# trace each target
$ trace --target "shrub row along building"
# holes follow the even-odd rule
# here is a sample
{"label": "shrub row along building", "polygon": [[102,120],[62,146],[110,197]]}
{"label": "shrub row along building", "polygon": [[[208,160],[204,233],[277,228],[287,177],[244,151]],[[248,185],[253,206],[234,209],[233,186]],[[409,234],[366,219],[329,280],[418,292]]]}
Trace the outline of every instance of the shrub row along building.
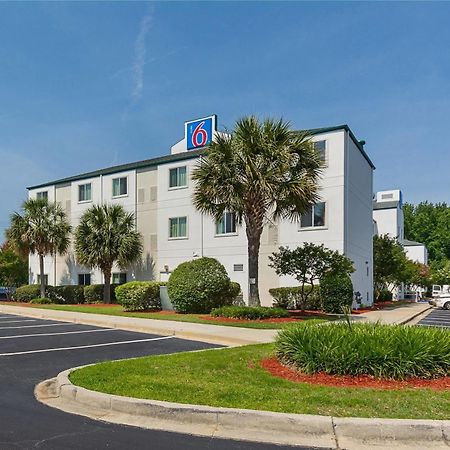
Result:
{"label": "shrub row along building", "polygon": [[[135,215],[136,225],[144,239],[144,255],[141,263],[122,272],[117,268],[113,270],[112,283],[119,283],[134,280],[154,280],[166,281],[176,266],[184,261],[203,256],[215,257],[225,266],[231,279],[240,283],[245,301],[248,296],[249,279],[247,269],[247,241],[244,227],[236,224],[233,214],[226,213],[218,224],[211,217],[200,214],[195,208],[192,201],[194,187],[190,175],[204,153],[202,148],[215,136],[216,130],[216,116],[185,123],[185,138],[172,147],[169,155],[94,171],[34,186],[28,188],[30,198],[46,198],[51,202],[59,202],[65,210],[73,227],[77,226],[82,215],[92,204],[120,204]],[[281,246],[295,247],[305,242],[323,243],[328,248],[342,252],[353,261],[356,270],[352,277],[355,292],[364,305],[373,302],[372,249],[373,226],[372,209],[373,164],[364,149],[364,141],[358,141],[347,125],[309,130],[316,148],[320,153],[325,164],[321,182],[321,201],[313,206],[298,222],[283,221],[266,224],[261,243],[260,266],[260,292],[262,305],[272,305],[272,300],[268,291],[272,287],[297,285],[297,281],[288,277],[278,277],[268,265],[268,257]],[[103,283],[102,273],[78,265],[71,250],[66,256],[46,256],[45,261],[46,282],[50,285]],[[37,257],[30,255],[30,283],[39,283],[39,266]]]}

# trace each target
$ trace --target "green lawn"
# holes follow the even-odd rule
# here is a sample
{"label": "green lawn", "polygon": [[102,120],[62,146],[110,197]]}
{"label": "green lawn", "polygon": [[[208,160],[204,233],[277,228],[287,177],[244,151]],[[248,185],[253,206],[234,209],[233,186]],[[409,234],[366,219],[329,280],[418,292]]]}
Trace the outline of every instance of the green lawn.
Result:
{"label": "green lawn", "polygon": [[[253,321],[233,322],[219,321],[204,319],[205,314],[183,314],[169,313],[147,312],[126,312],[122,311],[122,307],[118,305],[105,306],[101,305],[58,305],[54,304],[46,305],[19,304],[18,306],[22,306],[45,309],[58,310],[77,312],[101,314],[117,316],[135,317],[142,318],[162,320],[171,320],[183,322],[188,322],[213,325],[217,325],[239,327],[263,329],[280,329],[289,324],[285,322],[276,323],[276,322]],[[314,316],[306,316],[305,320],[315,319],[316,320],[333,320],[337,317],[324,318],[318,319]],[[8,302],[1,302],[6,305],[15,305],[14,303]]]}
{"label": "green lawn", "polygon": [[259,366],[261,359],[270,355],[273,350],[272,344],[264,344],[233,348],[147,357],[124,361],[102,363],[79,370],[71,374],[71,381],[75,384],[94,390],[119,395],[192,404],[266,410],[271,411],[341,416],[401,418],[450,419],[450,391],[439,392],[427,389],[381,390],[372,389],[325,387],[293,382],[273,377]]}

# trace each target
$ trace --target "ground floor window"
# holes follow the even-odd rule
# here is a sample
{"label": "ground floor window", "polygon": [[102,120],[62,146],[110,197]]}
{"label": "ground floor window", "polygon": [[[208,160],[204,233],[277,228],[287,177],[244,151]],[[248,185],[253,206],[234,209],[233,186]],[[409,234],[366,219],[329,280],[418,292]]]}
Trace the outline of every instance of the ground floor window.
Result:
{"label": "ground floor window", "polygon": [[125,273],[113,273],[112,276],[112,283],[115,284],[125,284],[127,281],[127,274]]}
{"label": "ground floor window", "polygon": [[220,220],[216,224],[216,235],[232,234],[236,233],[236,217],[234,213],[229,212],[225,212]]}
{"label": "ground floor window", "polygon": [[[48,276],[46,273],[44,276],[44,284],[47,285],[48,285]],[[39,273],[37,276],[37,284],[41,284],[41,276]]]}
{"label": "ground floor window", "polygon": [[91,274],[89,273],[84,273],[82,274],[78,274],[78,285],[90,285],[91,283]]}

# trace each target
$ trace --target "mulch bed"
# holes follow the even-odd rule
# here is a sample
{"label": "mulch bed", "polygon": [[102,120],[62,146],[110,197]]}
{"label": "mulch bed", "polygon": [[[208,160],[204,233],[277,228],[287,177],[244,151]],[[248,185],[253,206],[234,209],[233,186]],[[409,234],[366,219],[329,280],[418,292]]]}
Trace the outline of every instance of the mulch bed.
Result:
{"label": "mulch bed", "polygon": [[427,388],[439,391],[450,389],[450,376],[433,379],[412,378],[403,381],[391,380],[382,380],[369,376],[330,375],[325,373],[311,374],[312,375],[304,374],[281,364],[276,358],[272,357],[261,361],[261,366],[273,376],[296,382],[303,383],[326,386],[346,388],[366,388],[395,390],[408,388],[413,389],[420,389]]}

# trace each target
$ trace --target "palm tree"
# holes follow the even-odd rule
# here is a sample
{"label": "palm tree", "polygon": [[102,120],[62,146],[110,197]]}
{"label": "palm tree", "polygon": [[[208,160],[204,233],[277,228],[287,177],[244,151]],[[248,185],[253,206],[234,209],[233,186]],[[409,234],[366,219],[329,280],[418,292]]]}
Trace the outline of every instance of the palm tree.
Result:
{"label": "palm tree", "polygon": [[122,270],[140,259],[143,250],[142,237],[135,227],[134,215],[126,212],[121,205],[94,205],[83,215],[75,233],[75,249],[77,262],[90,267],[100,269],[104,275],[104,303],[110,303],[110,288],[112,267],[116,262]]}
{"label": "palm tree", "polygon": [[71,227],[65,213],[59,204],[54,203],[50,203],[45,199],[29,199],[24,202],[22,206],[23,214],[13,213],[11,217],[11,225],[7,232],[7,238],[18,251],[39,255],[40,269],[40,296],[45,298],[44,256],[51,254],[65,254],[70,244],[70,237]]}
{"label": "palm tree", "polygon": [[216,221],[220,220],[225,212],[234,213],[239,224],[245,223],[248,245],[249,304],[255,306],[260,305],[258,282],[258,264],[261,234],[265,223],[283,218],[296,220],[314,203],[318,201],[318,182],[322,166],[319,155],[315,150],[307,133],[290,130],[290,124],[280,120],[267,119],[260,123],[256,117],[250,116],[237,121],[234,129],[231,133],[217,135],[215,141],[208,145],[205,158],[201,159],[194,171],[192,177],[196,184],[194,195],[194,204],[199,211],[213,216]]}

